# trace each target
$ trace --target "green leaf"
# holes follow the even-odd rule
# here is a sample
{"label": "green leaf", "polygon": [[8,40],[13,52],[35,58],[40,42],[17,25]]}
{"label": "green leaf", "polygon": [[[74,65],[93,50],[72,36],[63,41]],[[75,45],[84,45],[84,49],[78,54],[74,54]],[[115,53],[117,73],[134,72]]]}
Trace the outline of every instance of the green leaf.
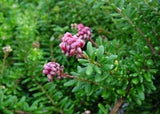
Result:
{"label": "green leaf", "polygon": [[92,93],[92,89],[90,84],[86,84],[85,87],[85,91],[87,95],[91,95]]}
{"label": "green leaf", "polygon": [[134,77],[138,76],[138,73],[133,73],[128,76],[130,76]]}
{"label": "green leaf", "polygon": [[4,110],[4,112],[3,110],[4,114],[14,114],[12,111],[8,110]]}
{"label": "green leaf", "polygon": [[76,92],[81,88],[79,86],[75,86],[72,90],[72,92]]}
{"label": "green leaf", "polygon": [[67,103],[68,97],[66,97],[62,99],[60,103],[61,103],[62,107],[63,106]]}
{"label": "green leaf", "polygon": [[29,107],[28,103],[24,102],[23,105],[23,110],[25,111],[29,109]]}
{"label": "green leaf", "polygon": [[74,80],[67,81],[69,82],[64,83],[64,87],[65,85],[66,87],[74,85],[75,82],[76,84],[76,80],[72,79]]}
{"label": "green leaf", "polygon": [[0,99],[0,103],[2,103],[4,98],[4,94],[2,90],[0,88],[0,97],[1,95]]}
{"label": "green leaf", "polygon": [[28,82],[32,80],[29,78],[27,78],[20,83],[24,84]]}
{"label": "green leaf", "polygon": [[143,92],[145,91],[144,85],[142,84],[141,83],[140,87]]}
{"label": "green leaf", "polygon": [[87,47],[87,52],[90,57],[91,57],[93,53],[93,49],[92,44],[91,42],[88,42]]}
{"label": "green leaf", "polygon": [[1,105],[0,106],[0,110],[5,110],[5,107]]}
{"label": "green leaf", "polygon": [[36,101],[34,102],[33,103],[30,107],[30,109],[29,107],[30,111],[33,111],[37,109],[38,102]]}
{"label": "green leaf", "polygon": [[137,78],[133,78],[132,81],[132,83],[136,85],[137,83],[138,85],[139,80]]}
{"label": "green leaf", "polygon": [[29,91],[34,91],[39,89],[39,86],[31,88],[30,87]]}
{"label": "green leaf", "polygon": [[99,36],[96,40],[98,44],[102,45],[103,43],[102,38]]}
{"label": "green leaf", "polygon": [[93,71],[93,68],[92,64],[88,64],[86,71],[87,76],[88,75],[91,75]]}
{"label": "green leaf", "polygon": [[150,59],[148,60],[147,61],[147,65],[151,66],[152,65],[154,64],[152,60]]}
{"label": "green leaf", "polygon": [[112,92],[109,92],[105,90],[103,90],[102,95],[103,98],[109,98],[109,97],[111,93]]}
{"label": "green leaf", "polygon": [[134,62],[137,67],[141,67],[142,65],[142,63],[138,61],[136,61]]}
{"label": "green leaf", "polygon": [[17,107],[20,106],[21,107],[25,101],[26,99],[26,97],[24,95],[16,105]]}
{"label": "green leaf", "polygon": [[82,65],[87,66],[88,64],[88,60],[84,59],[78,59],[78,60]]}
{"label": "green leaf", "polygon": [[87,68],[83,68],[79,66],[77,66],[78,73],[83,73],[86,69]]}
{"label": "green leaf", "polygon": [[116,55],[112,55],[110,56],[109,56],[107,61],[111,61],[117,59],[118,56]]}
{"label": "green leaf", "polygon": [[101,45],[98,50],[97,56],[98,60],[101,60],[104,54],[104,47]]}
{"label": "green leaf", "polygon": [[88,54],[84,51],[83,50],[83,54],[88,57]]}
{"label": "green leaf", "polygon": [[140,76],[138,77],[141,84],[143,81],[143,76]]}
{"label": "green leaf", "polygon": [[9,99],[6,100],[4,104],[4,106],[7,106],[12,105],[17,102],[17,97],[15,96],[10,96]]}
{"label": "green leaf", "polygon": [[113,64],[106,64],[102,66],[102,69],[107,70],[111,70],[115,67],[114,66]]}
{"label": "green leaf", "polygon": [[119,90],[116,90],[118,94],[123,95],[123,97],[126,93],[126,91],[121,89],[117,89]]}
{"label": "green leaf", "polygon": [[115,10],[117,10],[117,8],[115,4],[113,3],[111,3],[111,7]]}
{"label": "green leaf", "polygon": [[100,103],[99,102],[98,106],[103,113],[104,114],[108,114],[108,110],[106,110],[106,108]]}
{"label": "green leaf", "polygon": [[98,82],[102,81],[102,77],[100,75],[96,75],[95,77],[95,81]]}
{"label": "green leaf", "polygon": [[99,67],[98,66],[94,66],[95,72],[98,72],[96,73],[101,74],[101,71]]}
{"label": "green leaf", "polygon": [[144,75],[145,80],[148,80],[146,81],[151,82],[152,81],[150,75],[146,73]]}
{"label": "green leaf", "polygon": [[153,81],[150,85],[150,88],[155,91],[156,89],[156,88],[153,83]]}
{"label": "green leaf", "polygon": [[43,95],[45,93],[41,92],[38,92],[32,95],[35,97],[38,97]]}
{"label": "green leaf", "polygon": [[139,105],[143,104],[142,103],[140,99],[139,98],[135,98],[136,103]]}
{"label": "green leaf", "polygon": [[139,90],[138,91],[138,95],[141,100],[144,100],[145,98],[144,92]]}

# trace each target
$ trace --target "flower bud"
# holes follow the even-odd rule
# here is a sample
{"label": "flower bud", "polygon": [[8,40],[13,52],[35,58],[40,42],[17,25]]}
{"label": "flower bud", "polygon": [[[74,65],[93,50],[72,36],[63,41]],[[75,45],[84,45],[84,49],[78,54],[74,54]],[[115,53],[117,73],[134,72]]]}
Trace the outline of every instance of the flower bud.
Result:
{"label": "flower bud", "polygon": [[72,25],[71,23],[71,29],[77,29],[77,23],[73,23]]}
{"label": "flower bud", "polygon": [[54,62],[48,62],[50,63],[46,63],[43,67],[44,69],[43,70],[43,74],[46,74],[50,82],[52,81],[54,75],[55,76],[58,78],[58,79],[64,77],[62,76],[64,67],[59,65],[58,63]]}
{"label": "flower bud", "polygon": [[78,33],[75,35],[81,39],[85,40],[89,40],[91,37],[91,31],[89,27],[86,27],[82,24],[78,24],[77,29],[78,27]]}
{"label": "flower bud", "polygon": [[6,46],[2,48],[4,53],[10,53],[12,50],[11,46],[7,45],[9,46]]}
{"label": "flower bud", "polygon": [[76,36],[77,35],[72,36],[72,34],[67,32],[62,39],[62,42],[60,43],[60,47],[62,51],[62,54],[63,52],[66,56],[70,56],[77,55],[77,57],[82,57],[80,56],[82,53],[82,49],[80,48],[83,48],[85,44],[85,41]]}

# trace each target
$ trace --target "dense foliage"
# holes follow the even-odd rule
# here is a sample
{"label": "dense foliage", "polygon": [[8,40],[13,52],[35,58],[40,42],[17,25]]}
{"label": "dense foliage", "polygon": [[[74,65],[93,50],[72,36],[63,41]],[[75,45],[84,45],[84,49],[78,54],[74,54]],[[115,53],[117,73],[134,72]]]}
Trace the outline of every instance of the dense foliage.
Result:
{"label": "dense foliage", "polygon": [[[45,113],[50,114],[54,113],[69,114],[75,113],[78,114],[90,112],[101,114],[106,114],[113,110],[117,103],[121,103],[122,106],[118,107],[119,113],[142,113],[140,114],[160,113],[160,86],[159,82],[160,78],[160,31],[160,4],[159,0],[0,0],[0,113],[8,114],[12,114],[16,113],[21,114],[29,113],[38,114]],[[87,40],[82,50],[86,58],[66,57],[61,51],[59,44],[61,43],[61,39],[66,32],[71,32],[72,34],[76,34],[76,30],[72,29],[70,25],[74,23],[82,23],[87,26],[89,26],[92,31],[92,39],[96,42],[97,46],[88,41]],[[42,73],[43,69],[43,65],[50,61],[55,61],[64,67],[64,72],[72,76],[61,79],[53,78],[53,82],[48,82],[48,78]]]}

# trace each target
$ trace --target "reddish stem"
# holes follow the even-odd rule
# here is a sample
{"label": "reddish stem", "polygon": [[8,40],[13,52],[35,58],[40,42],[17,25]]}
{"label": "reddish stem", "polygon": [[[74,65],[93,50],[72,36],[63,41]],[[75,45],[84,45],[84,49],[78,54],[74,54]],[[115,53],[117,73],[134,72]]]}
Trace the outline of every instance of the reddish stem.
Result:
{"label": "reddish stem", "polygon": [[130,84],[131,80],[130,79],[128,85],[126,89],[126,93],[125,97],[119,98],[117,102],[111,111],[110,114],[116,114],[119,109],[120,108],[127,97],[129,93],[131,87]]}
{"label": "reddish stem", "polygon": [[[150,41],[146,38],[144,34],[140,28],[136,27],[136,31],[143,37],[146,42],[148,46],[151,50],[153,55],[156,54],[155,51],[155,50],[152,45]],[[131,19],[123,14],[121,11],[121,9],[117,7],[118,8],[116,8],[118,13],[123,17],[127,19],[128,23],[133,26],[134,26],[134,25]]]}
{"label": "reddish stem", "polygon": [[119,98],[113,109],[111,110],[110,114],[116,114],[116,113],[119,109],[123,103],[124,101],[124,99],[123,98]]}
{"label": "reddish stem", "polygon": [[94,46],[98,48],[99,47],[90,37],[89,40]]}

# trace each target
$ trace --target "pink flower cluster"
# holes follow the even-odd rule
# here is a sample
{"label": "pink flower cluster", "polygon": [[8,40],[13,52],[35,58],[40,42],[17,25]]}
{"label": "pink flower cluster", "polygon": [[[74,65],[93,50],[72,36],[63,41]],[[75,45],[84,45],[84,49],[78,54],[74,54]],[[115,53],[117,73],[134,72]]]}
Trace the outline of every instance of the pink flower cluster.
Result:
{"label": "pink flower cluster", "polygon": [[88,27],[86,27],[82,24],[78,24],[77,29],[78,27],[78,33],[75,35],[81,39],[85,40],[89,40],[91,37],[91,29]]}
{"label": "pink flower cluster", "polygon": [[54,76],[55,76],[59,79],[63,77],[63,75],[62,77],[64,67],[59,65],[58,63],[54,62],[51,62],[44,64],[43,69],[44,67],[43,72],[45,74],[46,74],[50,82],[52,81],[53,77]]}
{"label": "pink flower cluster", "polygon": [[76,55],[78,59],[80,56],[81,58],[82,50],[81,48],[83,48],[85,44],[85,41],[76,36],[77,35],[72,36],[72,34],[68,32],[66,33],[65,34],[63,38],[62,37],[62,42],[60,43],[60,47],[62,51],[62,53],[63,53],[67,56],[71,56]]}

